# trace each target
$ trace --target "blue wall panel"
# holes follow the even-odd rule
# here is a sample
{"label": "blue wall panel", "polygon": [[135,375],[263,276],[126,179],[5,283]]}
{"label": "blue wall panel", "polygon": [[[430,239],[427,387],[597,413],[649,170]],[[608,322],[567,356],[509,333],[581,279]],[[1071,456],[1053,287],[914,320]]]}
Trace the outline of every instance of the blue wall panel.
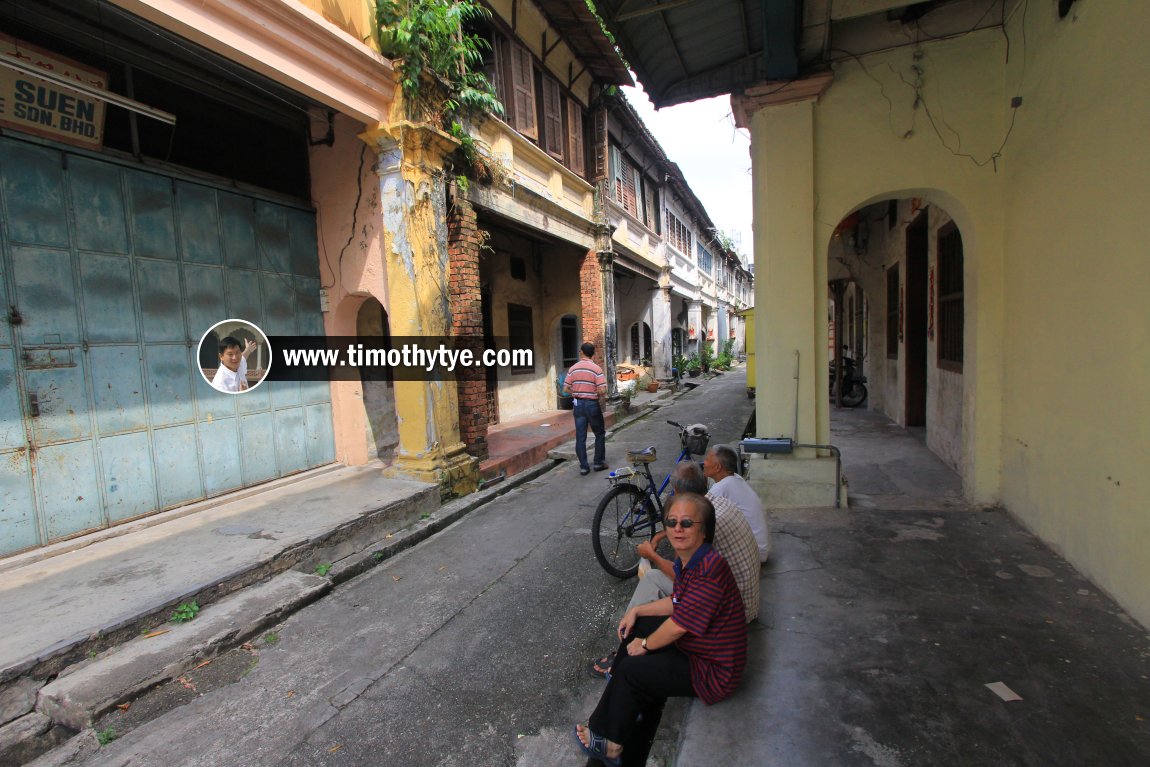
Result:
{"label": "blue wall panel", "polygon": [[142,429],[148,425],[147,410],[143,394],[144,388],[138,345],[126,346],[92,346],[88,355],[91,368],[92,388],[98,432],[102,435]]}
{"label": "blue wall panel", "polygon": [[248,485],[271,479],[277,476],[277,460],[275,446],[274,420],[270,411],[242,417],[240,421],[243,465],[243,484]]}
{"label": "blue wall panel", "polygon": [[0,450],[23,448],[27,446],[27,440],[23,414],[22,400],[15,369],[14,350],[10,347],[0,347]]}
{"label": "blue wall panel", "polygon": [[194,359],[185,345],[147,345],[145,354],[147,401],[152,425],[165,426],[193,421],[195,417],[195,406],[192,396],[192,375],[202,383],[202,376],[192,367]]}
{"label": "blue wall panel", "polygon": [[70,157],[67,174],[69,182],[72,210],[75,222],[73,239],[76,247],[81,250],[124,254],[128,253],[128,240],[124,193],[121,183],[121,169],[114,165],[81,157]]}
{"label": "blue wall panel", "polygon": [[156,491],[148,435],[146,431],[101,438],[99,445],[108,520],[114,522],[142,515],[157,508]]}
{"label": "blue wall panel", "polygon": [[235,417],[211,421],[201,421],[198,425],[200,438],[205,494],[212,495],[239,488],[242,484],[242,470],[240,458],[240,436],[238,430],[239,421]]}
{"label": "blue wall panel", "polygon": [[205,187],[184,182],[177,182],[177,191],[180,241],[181,250],[184,260],[197,263],[221,264],[221,257],[215,192]]}
{"label": "blue wall panel", "polygon": [[[179,266],[174,263],[136,258],[135,263],[139,293],[138,307],[145,340],[149,342],[183,342],[190,336],[181,309],[182,299]],[[197,339],[203,331],[193,328],[190,334]]]}
{"label": "blue wall panel", "polygon": [[93,468],[96,464],[92,441],[84,440],[41,447],[36,456],[39,491],[47,539],[52,540],[104,526],[105,521],[97,476]]}
{"label": "blue wall panel", "polygon": [[84,360],[78,347],[55,352],[56,356],[66,353],[74,358],[73,366],[25,370],[24,377],[29,398],[34,395],[39,408],[39,415],[30,418],[34,442],[40,446],[53,442],[92,437],[92,426],[89,415],[87,384]]}
{"label": "blue wall panel", "polygon": [[134,255],[175,260],[178,255],[175,233],[175,218],[172,179],[151,173],[131,170],[124,170],[129,196],[128,200]]}
{"label": "blue wall panel", "polygon": [[275,412],[276,438],[276,450],[280,471],[285,474],[299,471],[309,468],[306,442],[307,438],[307,427],[304,408],[279,409]]}
{"label": "blue wall panel", "polygon": [[0,450],[0,552],[13,552],[32,547],[41,543],[36,521],[36,504],[33,498],[31,483],[31,470],[26,449],[10,451]]}
{"label": "blue wall panel", "polygon": [[6,140],[0,146],[0,187],[3,191],[7,218],[6,236],[9,242],[61,247],[67,247],[70,243],[69,220],[61,213],[65,208],[62,162],[60,153],[50,149]]}
{"label": "blue wall panel", "polygon": [[212,185],[155,173],[115,159],[101,159],[0,135],[0,297],[17,306],[22,322],[0,324],[0,555],[334,461],[329,384],[268,382],[241,396],[218,393],[199,375],[197,343],[208,328],[229,317],[250,320],[272,335],[322,334],[314,213]]}
{"label": "blue wall panel", "polygon": [[15,284],[16,304],[22,318],[19,333],[25,345],[76,343],[80,341],[76,299],[72,269],[72,257],[69,251],[14,246],[12,250],[12,279]]}
{"label": "blue wall panel", "polygon": [[323,403],[306,407],[308,464],[313,467],[326,464],[335,460],[331,403]]}
{"label": "blue wall panel", "polygon": [[230,267],[250,269],[257,269],[259,265],[259,248],[256,238],[256,203],[252,198],[226,193],[219,193],[219,207],[225,256],[225,261]]}
{"label": "blue wall panel", "polygon": [[131,309],[135,302],[132,284],[132,265],[130,260],[124,257],[83,254],[80,259],[84,312],[84,328],[88,342],[134,342],[138,340],[136,317]]}
{"label": "blue wall panel", "polygon": [[200,498],[204,495],[199,469],[199,450],[195,425],[187,425],[153,430],[153,441],[158,491],[162,507],[168,507],[190,499]]}

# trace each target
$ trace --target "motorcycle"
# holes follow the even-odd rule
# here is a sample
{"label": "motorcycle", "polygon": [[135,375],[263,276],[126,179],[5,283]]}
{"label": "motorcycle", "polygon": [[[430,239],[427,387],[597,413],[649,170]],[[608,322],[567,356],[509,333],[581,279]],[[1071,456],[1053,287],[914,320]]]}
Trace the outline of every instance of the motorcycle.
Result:
{"label": "motorcycle", "polygon": [[[842,375],[842,389],[841,404],[846,407],[854,408],[859,406],[867,399],[868,393],[865,384],[868,378],[857,373],[855,360],[843,354],[842,359],[843,366]],[[834,359],[830,360],[830,386],[831,398],[835,399],[836,372]]]}

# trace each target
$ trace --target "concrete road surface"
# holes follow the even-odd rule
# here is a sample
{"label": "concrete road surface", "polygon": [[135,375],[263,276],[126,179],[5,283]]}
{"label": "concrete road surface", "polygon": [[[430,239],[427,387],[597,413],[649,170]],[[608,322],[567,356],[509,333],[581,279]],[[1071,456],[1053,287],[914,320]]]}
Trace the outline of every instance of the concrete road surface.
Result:
{"label": "concrete road surface", "polygon": [[[610,650],[613,627],[634,585],[606,575],[593,557],[589,527],[598,499],[609,487],[603,472],[580,478],[577,464],[569,462],[476,511],[431,539],[344,585],[283,623],[258,649],[258,661],[249,673],[121,736],[82,763],[88,765],[200,767],[279,765],[294,767],[326,765],[432,766],[583,765],[569,729],[588,715],[604,684],[587,673],[588,660]],[[608,442],[607,462],[620,467],[625,449],[657,444],[660,458],[654,468],[665,475],[679,451],[677,433],[665,420],[708,423],[713,443],[737,441],[754,406],[745,393],[745,374],[737,370],[709,381],[619,432]],[[683,707],[668,707],[652,764],[669,764]],[[115,726],[115,713],[101,724]]]}

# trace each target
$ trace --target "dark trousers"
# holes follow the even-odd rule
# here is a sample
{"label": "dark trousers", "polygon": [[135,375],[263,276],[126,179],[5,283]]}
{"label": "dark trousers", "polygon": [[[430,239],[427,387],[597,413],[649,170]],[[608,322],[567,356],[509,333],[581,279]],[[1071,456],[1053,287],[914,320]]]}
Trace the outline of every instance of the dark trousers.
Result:
{"label": "dark trousers", "polygon": [[605,464],[605,423],[603,414],[597,399],[586,399],[574,398],[573,413],[575,424],[575,445],[577,457],[581,468],[586,469],[591,468],[588,463],[586,445],[586,434],[589,426],[595,437],[594,458],[595,467]]}
{"label": "dark trousers", "polygon": [[[623,762],[625,766],[645,764],[660,721],[666,699],[673,696],[694,697],[688,657],[672,645],[642,656],[629,656],[626,651],[630,638],[621,642],[613,665],[611,678],[587,724],[592,731],[623,746]],[[632,636],[642,637],[649,636],[666,620],[665,616],[639,617]]]}

